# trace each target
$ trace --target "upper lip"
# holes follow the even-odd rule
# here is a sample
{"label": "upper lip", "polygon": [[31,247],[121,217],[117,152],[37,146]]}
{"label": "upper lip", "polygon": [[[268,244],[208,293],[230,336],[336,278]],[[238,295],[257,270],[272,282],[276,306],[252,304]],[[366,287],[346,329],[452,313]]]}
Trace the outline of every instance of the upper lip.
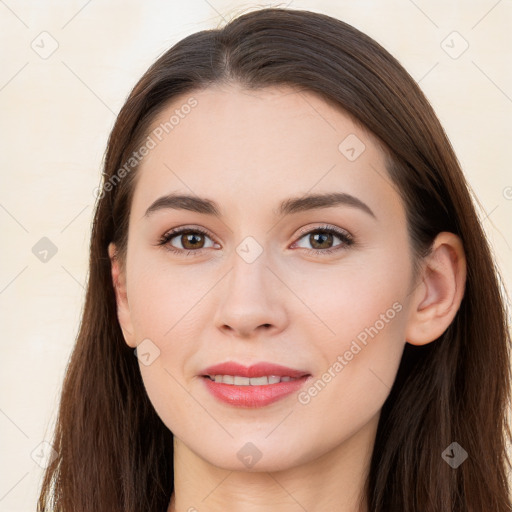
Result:
{"label": "upper lip", "polygon": [[260,362],[248,367],[232,361],[217,364],[204,369],[201,374],[204,376],[209,375],[227,375],[247,377],[260,377],[272,375],[282,377],[288,376],[294,378],[300,378],[309,374],[308,372],[274,364],[269,362]]}

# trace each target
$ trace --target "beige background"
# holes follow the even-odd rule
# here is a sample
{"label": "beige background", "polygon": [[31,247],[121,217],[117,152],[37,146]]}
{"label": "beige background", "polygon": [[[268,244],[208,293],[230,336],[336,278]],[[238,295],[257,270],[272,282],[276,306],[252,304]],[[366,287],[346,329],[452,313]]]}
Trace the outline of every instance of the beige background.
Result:
{"label": "beige background", "polygon": [[[268,4],[225,0],[157,1],[100,1],[96,0],[28,2],[17,0],[0,0],[0,39],[2,54],[0,85],[2,168],[0,175],[0,220],[2,244],[0,272],[1,352],[0,440],[2,465],[0,475],[0,511],[34,511],[45,461],[50,453],[43,441],[50,440],[65,368],[77,331],[84,295],[94,188],[99,184],[103,152],[116,115],[133,85],[156,57],[186,35],[207,28],[213,28],[241,11]],[[274,4],[327,13],[348,22],[374,38],[398,58],[425,91],[446,130],[471,185],[481,202],[480,214],[503,273],[506,288],[512,289],[512,190],[511,157],[512,71],[510,60],[512,45],[512,3],[508,0],[449,1],[441,0],[294,1]],[[45,264],[31,250],[42,237],[48,237],[57,249],[55,256],[49,253]]]}

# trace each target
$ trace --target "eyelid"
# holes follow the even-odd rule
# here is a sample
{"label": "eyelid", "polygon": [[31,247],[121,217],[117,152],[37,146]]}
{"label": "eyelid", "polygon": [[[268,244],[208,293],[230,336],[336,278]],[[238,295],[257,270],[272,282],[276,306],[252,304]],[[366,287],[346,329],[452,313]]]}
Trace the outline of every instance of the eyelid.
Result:
{"label": "eyelid", "polygon": [[307,226],[300,228],[298,234],[302,236],[311,232],[324,230],[328,231],[332,231],[351,239],[353,238],[351,234],[346,230],[333,225],[326,224],[322,224],[314,227]]}

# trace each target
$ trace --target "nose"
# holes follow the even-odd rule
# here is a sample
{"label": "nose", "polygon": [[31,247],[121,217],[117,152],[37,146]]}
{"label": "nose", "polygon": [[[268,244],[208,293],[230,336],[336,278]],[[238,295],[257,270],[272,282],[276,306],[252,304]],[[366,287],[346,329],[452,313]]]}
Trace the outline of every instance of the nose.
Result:
{"label": "nose", "polygon": [[232,267],[217,290],[219,300],[215,315],[215,326],[226,334],[245,338],[258,337],[263,333],[276,334],[286,328],[287,319],[286,303],[286,288],[277,276],[275,269],[269,267],[267,259],[263,253],[252,263],[247,262],[234,251]]}

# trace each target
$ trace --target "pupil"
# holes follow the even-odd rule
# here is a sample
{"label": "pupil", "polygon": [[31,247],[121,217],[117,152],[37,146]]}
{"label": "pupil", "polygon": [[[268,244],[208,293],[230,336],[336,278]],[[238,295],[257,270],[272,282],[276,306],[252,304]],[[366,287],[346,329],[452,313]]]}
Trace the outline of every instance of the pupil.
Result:
{"label": "pupil", "polygon": [[[193,233],[189,233],[191,234],[186,234],[185,237],[186,242],[184,245],[185,248],[187,243],[188,244],[191,243],[192,247],[193,248],[197,247],[197,243],[195,243],[198,239],[202,238],[202,235],[195,234]],[[196,239],[195,241],[194,243],[194,239]]]}
{"label": "pupil", "polygon": [[311,244],[314,246],[317,244],[317,238],[319,237],[324,239],[322,243],[322,241],[320,241],[321,248],[326,248],[322,246],[327,242],[331,242],[332,240],[332,236],[334,236],[330,233],[322,234],[317,234],[319,233],[312,235],[314,243]]}

